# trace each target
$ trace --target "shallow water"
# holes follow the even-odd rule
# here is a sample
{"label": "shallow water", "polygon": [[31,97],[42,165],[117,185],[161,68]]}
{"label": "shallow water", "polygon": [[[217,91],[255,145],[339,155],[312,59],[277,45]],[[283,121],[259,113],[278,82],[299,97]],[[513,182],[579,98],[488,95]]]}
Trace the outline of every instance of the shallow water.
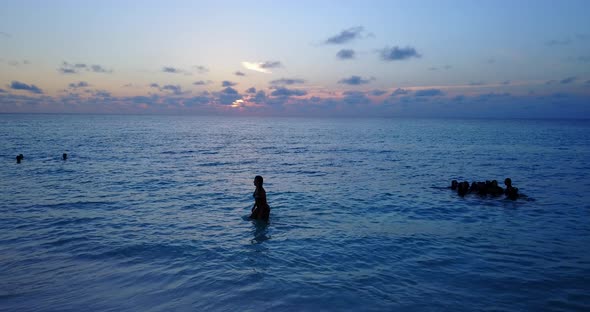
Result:
{"label": "shallow water", "polygon": [[[590,163],[590,122],[582,121],[351,119],[229,118],[215,117],[27,115],[0,115],[0,311],[109,311],[232,310],[248,311],[355,310],[427,310],[590,311]],[[508,201],[500,198],[460,197],[444,187],[452,180],[502,180],[509,176],[529,200]],[[252,204],[253,176],[262,174],[272,211],[269,225],[245,219]],[[17,166],[14,157],[21,152],[26,158]],[[67,161],[60,160],[64,150],[70,155]]]}

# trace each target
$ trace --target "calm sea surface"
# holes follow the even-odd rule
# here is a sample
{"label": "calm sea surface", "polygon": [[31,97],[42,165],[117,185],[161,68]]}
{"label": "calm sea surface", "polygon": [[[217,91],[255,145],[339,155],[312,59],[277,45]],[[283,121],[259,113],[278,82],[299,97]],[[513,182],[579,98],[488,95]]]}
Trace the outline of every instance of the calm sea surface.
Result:
{"label": "calm sea surface", "polygon": [[[43,115],[0,115],[0,311],[401,311],[590,311],[590,121],[523,121],[373,119],[322,119]],[[452,180],[502,180],[507,176],[530,199],[513,201],[469,195],[462,199],[445,187]],[[269,225],[249,221],[254,176],[262,174],[272,211]],[[17,166],[14,156],[23,153],[25,160]],[[70,154],[67,161],[60,160],[63,152]]]}

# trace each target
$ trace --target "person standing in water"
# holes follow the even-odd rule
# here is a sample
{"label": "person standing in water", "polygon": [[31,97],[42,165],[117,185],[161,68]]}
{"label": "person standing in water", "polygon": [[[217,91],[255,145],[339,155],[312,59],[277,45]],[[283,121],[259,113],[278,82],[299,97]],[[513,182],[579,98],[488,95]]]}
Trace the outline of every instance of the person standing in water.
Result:
{"label": "person standing in water", "polygon": [[263,187],[263,178],[260,176],[256,176],[254,179],[254,184],[256,188],[253,195],[255,202],[252,208],[250,218],[255,219],[261,220],[268,221],[270,214],[270,207],[267,202],[265,189]]}

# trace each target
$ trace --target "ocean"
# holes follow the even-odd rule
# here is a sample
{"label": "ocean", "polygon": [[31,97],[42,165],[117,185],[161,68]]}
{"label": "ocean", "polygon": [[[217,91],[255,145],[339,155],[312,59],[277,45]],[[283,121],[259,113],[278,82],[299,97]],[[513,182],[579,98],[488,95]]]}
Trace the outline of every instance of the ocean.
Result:
{"label": "ocean", "polygon": [[[250,118],[234,117],[67,115],[36,115],[0,114],[0,311],[590,311],[590,121],[563,120],[378,119]],[[448,188],[452,179],[472,181],[498,180],[500,184],[508,176],[526,197],[514,201],[470,194],[462,198]],[[272,213],[268,224],[248,219],[256,175],[262,175]],[[23,162],[17,165],[15,156],[23,153]]]}

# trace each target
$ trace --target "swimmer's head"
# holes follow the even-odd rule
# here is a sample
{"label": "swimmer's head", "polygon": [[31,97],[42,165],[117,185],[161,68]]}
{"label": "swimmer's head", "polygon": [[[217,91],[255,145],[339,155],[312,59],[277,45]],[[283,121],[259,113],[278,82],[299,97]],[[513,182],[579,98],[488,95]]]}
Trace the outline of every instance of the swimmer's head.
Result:
{"label": "swimmer's head", "polygon": [[258,175],[254,178],[254,185],[258,186],[262,186],[263,184],[263,177]]}

